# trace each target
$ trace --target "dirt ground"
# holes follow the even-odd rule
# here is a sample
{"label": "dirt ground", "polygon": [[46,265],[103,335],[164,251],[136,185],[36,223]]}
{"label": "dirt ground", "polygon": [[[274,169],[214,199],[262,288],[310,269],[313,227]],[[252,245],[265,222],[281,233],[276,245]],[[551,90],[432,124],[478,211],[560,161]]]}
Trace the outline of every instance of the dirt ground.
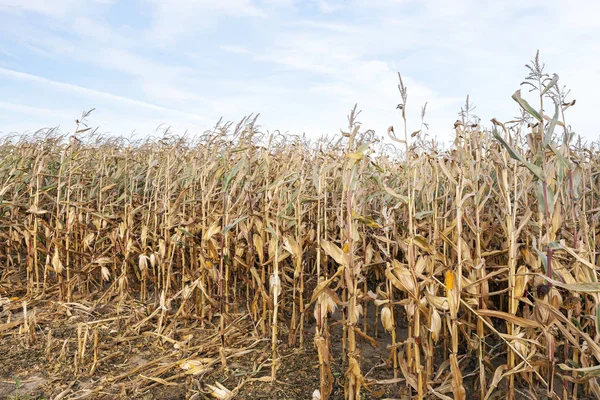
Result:
{"label": "dirt ground", "polygon": [[[271,341],[259,333],[258,321],[252,321],[248,313],[232,312],[228,315],[223,335],[219,335],[218,318],[213,316],[212,323],[200,323],[198,317],[181,312],[175,319],[176,308],[166,311],[162,323],[156,310],[135,301],[115,298],[81,299],[69,303],[31,299],[27,300],[27,319],[21,298],[4,296],[0,309],[0,399],[142,399],[146,400],[191,399],[215,399],[211,393],[219,384],[231,392],[231,399],[312,399],[312,393],[319,388],[318,356],[314,344],[314,325],[308,324],[304,330],[304,345],[300,348],[287,345],[288,333],[283,325],[280,332],[279,361],[276,382],[269,382],[271,370]],[[410,393],[401,370],[394,371],[390,358],[390,339],[388,334],[377,337],[374,343],[359,337],[358,342],[362,370],[368,390],[362,391],[363,399],[410,399]],[[334,323],[341,318],[339,312],[331,317],[331,366],[335,381],[331,399],[343,399],[346,364],[343,359],[341,324]],[[475,364],[466,356],[462,362],[469,400],[477,398]],[[383,332],[380,322],[374,319],[374,310],[368,310],[367,333],[374,337],[374,327]],[[406,328],[399,327],[397,333],[398,341],[406,340]],[[490,399],[503,398],[502,384]],[[403,314],[400,308],[398,314],[401,320]],[[428,392],[427,398],[437,398]],[[453,396],[448,389],[444,395]]]}
{"label": "dirt ground", "polygon": [[[157,335],[156,316],[144,322],[144,317],[152,316],[152,311],[132,301],[120,303],[117,299],[89,300],[80,299],[69,303],[31,299],[27,301],[27,319],[20,297],[5,298],[0,310],[0,399],[197,399],[212,398],[210,385],[220,384],[234,393],[237,399],[310,399],[314,390],[319,388],[318,356],[313,344],[314,326],[307,325],[304,330],[304,344],[301,348],[287,346],[287,331],[280,331],[279,366],[276,382],[264,382],[270,375],[271,341],[258,335],[256,323],[243,313],[230,315],[224,336],[225,345],[222,349],[217,317],[212,324],[200,324],[193,315],[180,315],[165,322],[169,326]],[[389,358],[388,339],[378,338],[375,347],[367,340],[359,339],[362,369],[374,395],[365,390],[365,398],[377,398],[383,395],[400,399],[404,385],[400,383],[378,385],[372,383],[394,378]],[[332,371],[335,379],[332,399],[343,398],[345,364],[342,359],[341,336],[342,330],[339,324],[331,330]],[[184,369],[185,360],[196,361],[196,370]],[[376,322],[370,317],[370,330]]]}

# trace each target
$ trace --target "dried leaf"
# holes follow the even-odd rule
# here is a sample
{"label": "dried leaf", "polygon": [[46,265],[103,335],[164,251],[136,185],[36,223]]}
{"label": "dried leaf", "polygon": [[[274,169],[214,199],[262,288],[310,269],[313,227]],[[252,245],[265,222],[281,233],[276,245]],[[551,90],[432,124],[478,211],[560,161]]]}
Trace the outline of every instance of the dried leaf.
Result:
{"label": "dried leaf", "polygon": [[479,315],[503,319],[513,324],[527,328],[540,328],[541,326],[537,321],[529,319],[522,318],[511,314],[499,311],[486,309],[481,309],[476,311]]}

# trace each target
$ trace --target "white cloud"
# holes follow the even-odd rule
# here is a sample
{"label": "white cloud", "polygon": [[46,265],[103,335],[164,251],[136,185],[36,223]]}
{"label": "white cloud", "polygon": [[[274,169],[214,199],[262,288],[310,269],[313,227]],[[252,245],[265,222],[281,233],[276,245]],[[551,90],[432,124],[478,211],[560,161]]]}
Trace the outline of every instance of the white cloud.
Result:
{"label": "white cloud", "polygon": [[107,70],[112,74],[119,73],[129,80],[133,78],[137,86],[150,101],[179,103],[192,100],[201,100],[199,96],[188,89],[187,84],[194,76],[196,72],[193,68],[169,64],[168,62],[136,54],[135,50],[130,50],[126,47],[135,48],[134,43],[129,43],[131,39],[120,39],[122,35],[119,31],[97,21],[90,24],[90,30],[85,30],[91,20],[87,17],[83,16],[74,20],[72,32],[78,36],[76,40],[68,39],[55,35],[49,35],[43,36],[39,34],[24,35],[20,39],[27,46],[44,57],[53,58],[66,58],[70,60],[88,65],[93,68]]}
{"label": "white cloud", "polygon": [[1,48],[0,49],[0,55],[2,55],[6,57],[14,59],[18,59],[19,58],[12,53],[8,51]]}
{"label": "white cloud", "polygon": [[220,50],[222,50],[229,53],[245,55],[246,54],[251,54],[251,51],[243,47],[234,45],[223,45],[219,47],[222,49]]}
{"label": "white cloud", "polygon": [[99,43],[112,43],[110,44],[118,43],[125,44],[128,40],[128,36],[120,34],[117,30],[110,26],[97,20],[90,16],[80,15],[72,19],[71,29],[74,34],[85,40],[92,40]]}
{"label": "white cloud", "polygon": [[215,27],[221,17],[251,17],[266,18],[267,14],[251,0],[172,0],[168,1],[156,0],[146,0],[153,6],[153,25],[149,36],[159,44],[168,45],[180,38],[184,38]]}
{"label": "white cloud", "polygon": [[58,117],[73,116],[77,114],[73,110],[64,110],[53,108],[34,107],[26,105],[19,104],[6,102],[0,102],[0,109],[17,113],[37,115],[40,115],[48,117]]}
{"label": "white cloud", "polygon": [[32,12],[54,17],[64,17],[73,12],[79,9],[99,4],[108,4],[112,2],[112,0],[54,0],[50,1],[42,0],[0,0],[0,12],[11,12],[15,13]]}
{"label": "white cloud", "polygon": [[297,4],[298,0],[262,0],[262,3],[268,6],[283,7],[288,7],[293,6],[296,2]]}
{"label": "white cloud", "polygon": [[332,31],[345,33],[356,33],[357,29],[351,25],[344,23],[330,22],[326,22],[311,20],[303,20],[291,23],[292,26],[296,26],[308,28],[314,28]]}
{"label": "white cloud", "polygon": [[205,120],[197,115],[176,110],[160,106],[150,103],[129,98],[101,91],[67,83],[52,80],[42,77],[22,72],[7,69],[0,67],[0,75],[6,76],[18,80],[23,80],[37,83],[52,87],[62,91],[66,91],[82,95],[93,98],[111,101],[115,101],[120,103],[145,109],[167,113],[173,116],[183,116],[189,119],[202,121]]}
{"label": "white cloud", "polygon": [[[313,121],[312,125],[324,127],[318,131],[334,132],[344,124],[344,117],[356,102],[363,111],[360,119],[364,127],[374,129],[382,135],[389,125],[397,123],[399,114],[395,107],[401,101],[397,87],[398,81],[397,73],[389,62],[375,59],[368,54],[366,45],[362,49],[364,36],[370,34],[364,29],[357,28],[354,32],[345,31],[339,35],[331,34],[325,37],[317,33],[293,32],[279,36],[274,46],[257,58],[283,66],[287,69],[305,71],[311,74],[316,83],[305,88],[296,88],[297,92],[292,95],[312,105],[307,113]],[[456,119],[456,113],[464,100],[463,96],[444,96],[411,76],[405,76],[404,80],[409,89],[409,126],[412,131],[419,129],[421,108],[428,101],[429,116],[427,120],[436,131],[447,133]],[[282,113],[286,115],[293,113],[298,104],[291,104]],[[441,118],[446,118],[445,124]]]}
{"label": "white cloud", "polygon": [[[50,6],[41,1],[0,0],[0,13],[11,13],[0,33],[8,44],[17,43],[21,52],[0,42],[1,52],[18,55],[22,66],[5,56],[0,74],[17,82],[30,82],[62,92],[144,111],[135,118],[128,116],[126,126],[138,121],[145,130],[153,123],[172,118],[180,129],[210,125],[221,115],[234,120],[251,112],[262,112],[261,122],[267,127],[316,135],[337,132],[351,107],[358,102],[364,127],[383,133],[390,124],[399,124],[397,71],[401,71],[408,89],[409,130],[419,129],[421,105],[428,101],[427,119],[432,132],[448,139],[465,96],[469,94],[485,124],[490,118],[509,119],[519,111],[511,97],[526,73],[524,66],[539,48],[550,73],[557,72],[579,101],[566,117],[576,130],[596,139],[594,82],[600,79],[598,65],[600,26],[600,4],[577,0],[568,4],[556,0],[510,1],[496,3],[461,0],[450,3],[439,0],[313,0],[309,2],[293,0],[147,0],[141,4],[146,9],[126,26],[110,19],[99,0],[58,0]],[[16,30],[31,12],[45,19],[26,30]],[[98,113],[103,118],[124,119],[124,114],[112,109]],[[48,63],[50,79],[16,70],[42,71]],[[72,109],[70,103],[56,108]],[[89,78],[80,77],[89,68]],[[140,115],[151,115],[145,123]],[[27,106],[24,96],[19,104]],[[89,87],[103,87],[100,92]],[[102,125],[111,126],[107,119]]]}
{"label": "white cloud", "polygon": [[316,0],[319,10],[323,13],[328,14],[332,13],[340,8],[340,6],[338,6],[334,5],[332,1],[324,0]]}

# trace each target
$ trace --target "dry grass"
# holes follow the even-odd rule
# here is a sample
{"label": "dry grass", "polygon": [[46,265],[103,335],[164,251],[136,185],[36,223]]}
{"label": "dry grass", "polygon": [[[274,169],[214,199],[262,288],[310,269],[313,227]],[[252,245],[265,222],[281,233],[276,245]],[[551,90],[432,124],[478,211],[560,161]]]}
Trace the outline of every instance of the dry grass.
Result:
{"label": "dry grass", "polygon": [[[405,114],[409,93],[400,80],[403,137],[387,132],[402,150],[393,149],[359,126],[356,109],[350,113],[348,128],[338,142],[308,142],[300,137],[260,134],[252,117],[236,125],[224,124],[194,140],[169,136],[137,143],[101,137],[83,128],[68,137],[51,133],[5,140],[0,146],[0,337],[16,346],[9,352],[14,358],[30,349],[40,350],[22,370],[5,367],[4,373],[16,374],[37,363],[48,382],[44,393],[61,398],[141,397],[152,388],[185,384],[181,397],[241,397],[248,385],[261,385],[279,398],[285,360],[303,349],[313,356],[312,380],[300,392],[308,399],[316,388],[321,398],[376,396],[453,399],[478,398],[600,398],[600,337],[598,265],[600,201],[600,153],[595,146],[575,143],[564,113],[573,105],[555,80],[545,74],[536,56],[526,82],[539,94],[539,105],[532,106],[515,93],[521,116],[505,124],[493,119],[493,131],[482,129],[467,103],[455,125],[456,138],[450,149],[442,150],[420,133],[407,132]],[[384,346],[382,362],[366,370],[368,346]],[[143,354],[137,364],[131,360],[138,347]]]}

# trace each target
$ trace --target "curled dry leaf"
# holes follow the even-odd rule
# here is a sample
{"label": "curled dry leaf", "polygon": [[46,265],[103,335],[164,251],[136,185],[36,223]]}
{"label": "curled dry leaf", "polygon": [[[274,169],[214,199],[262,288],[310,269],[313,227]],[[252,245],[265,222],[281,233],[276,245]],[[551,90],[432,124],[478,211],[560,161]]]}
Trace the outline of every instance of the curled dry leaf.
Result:
{"label": "curled dry leaf", "polygon": [[381,321],[383,326],[386,331],[390,332],[394,329],[391,309],[387,306],[384,306],[381,311]]}
{"label": "curled dry leaf", "polygon": [[346,266],[348,263],[348,255],[339,247],[335,244],[329,241],[324,240],[321,242],[321,246],[326,253],[331,257],[340,265]]}
{"label": "curled dry leaf", "polygon": [[[548,304],[545,302],[535,300],[535,305],[534,313],[535,317],[535,321],[538,322],[538,326],[548,326],[555,318],[550,309]],[[519,317],[514,317],[517,318]]]}
{"label": "curled dry leaf", "polygon": [[518,299],[518,298],[522,297],[524,293],[528,283],[530,279],[530,276],[526,274],[528,273],[526,265],[522,265],[517,268],[515,279],[514,297]]}
{"label": "curled dry leaf", "polygon": [[204,362],[200,360],[192,359],[190,360],[184,360],[179,362],[179,367],[187,372],[185,373],[192,375],[197,375],[209,371],[210,369],[206,367]]}
{"label": "curled dry leaf", "polygon": [[522,340],[525,336],[525,332],[521,331],[519,327],[516,327],[512,337],[516,338],[511,340],[511,343],[515,349],[516,349],[519,354],[524,355],[528,354],[528,348],[529,350],[528,344],[526,340]]}
{"label": "curled dry leaf", "polygon": [[431,316],[429,329],[432,335],[432,338],[436,343],[439,339],[439,335],[441,330],[442,324],[441,316],[440,315],[438,311],[434,308],[432,308],[431,311]]}
{"label": "curled dry leaf", "polygon": [[321,325],[326,317],[329,313],[334,313],[336,309],[339,302],[335,293],[329,289],[324,289],[319,296],[316,304],[315,305],[314,316],[316,321]]}
{"label": "curled dry leaf", "polygon": [[272,292],[274,293],[276,292],[278,296],[282,293],[282,289],[280,280],[279,276],[275,274],[271,274],[269,281]]}
{"label": "curled dry leaf", "polygon": [[436,308],[437,310],[444,311],[448,311],[449,309],[449,302],[447,297],[437,296],[426,293],[425,298],[421,300],[423,305],[429,304]]}
{"label": "curled dry leaf", "polygon": [[206,242],[208,242],[213,236],[221,231],[220,221],[214,221],[209,228],[205,230],[202,236],[202,240]]}
{"label": "curled dry leaf", "polygon": [[149,257],[143,254],[140,254],[138,260],[138,266],[141,272],[144,272],[146,269],[147,271],[148,265]]}
{"label": "curled dry leaf", "polygon": [[461,372],[456,354],[450,354],[450,363],[452,374],[452,387],[454,395],[455,400],[466,400],[466,391],[463,385],[463,377]]}
{"label": "curled dry leaf", "polygon": [[490,385],[486,394],[485,399],[487,400],[498,386],[501,380],[504,376],[504,372],[507,368],[506,364],[501,364],[503,365],[498,366],[495,371]]}
{"label": "curled dry leaf", "polygon": [[408,293],[415,293],[416,287],[411,272],[398,261],[393,259],[393,264],[386,269],[386,276],[391,282],[395,287]]}
{"label": "curled dry leaf", "polygon": [[110,270],[105,266],[103,266],[101,267],[101,271],[102,279],[105,281],[109,281],[111,276]]}
{"label": "curled dry leaf", "polygon": [[233,394],[233,393],[224,386],[218,382],[216,382],[214,386],[209,384],[205,385],[210,389],[210,394],[215,398],[219,400],[228,400],[232,398]]}
{"label": "curled dry leaf", "polygon": [[357,321],[362,314],[363,316],[363,308],[362,304],[358,304],[354,307],[355,313],[355,321]]}
{"label": "curled dry leaf", "polygon": [[59,275],[61,274],[64,269],[64,266],[59,257],[58,249],[57,251],[56,249],[52,258],[52,266],[55,272]]}
{"label": "curled dry leaf", "polygon": [[527,328],[537,328],[541,327],[538,321],[522,318],[511,314],[499,311],[485,309],[481,309],[477,310],[477,314],[491,317],[500,318],[505,320],[516,325],[521,326]]}

